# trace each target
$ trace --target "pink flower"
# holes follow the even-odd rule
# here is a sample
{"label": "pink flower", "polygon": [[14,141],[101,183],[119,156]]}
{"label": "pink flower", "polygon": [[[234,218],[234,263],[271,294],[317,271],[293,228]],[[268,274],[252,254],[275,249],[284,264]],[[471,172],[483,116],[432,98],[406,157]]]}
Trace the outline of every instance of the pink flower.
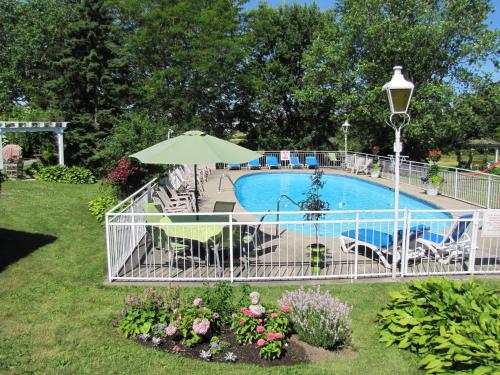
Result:
{"label": "pink flower", "polygon": [[243,315],[248,316],[252,316],[252,314],[248,308],[243,307],[242,309],[241,307],[241,310],[243,314]]}
{"label": "pink flower", "polygon": [[212,317],[216,320],[220,318],[220,317],[219,313],[215,312],[214,312]]}
{"label": "pink flower", "polygon": [[256,330],[258,333],[262,333],[266,331],[264,330],[266,330],[264,326],[257,326]]}
{"label": "pink flower", "polygon": [[275,319],[279,317],[279,314],[275,312],[273,312],[272,314],[271,312],[271,317]]}
{"label": "pink flower", "polygon": [[166,327],[165,331],[168,336],[174,336],[176,334],[177,330],[175,325],[171,324],[170,324]]}
{"label": "pink flower", "polygon": [[261,323],[263,322],[263,319],[258,319],[258,322]]}
{"label": "pink flower", "polygon": [[192,326],[193,330],[196,334],[203,335],[205,335],[210,327],[210,321],[209,323],[208,319],[202,319],[199,318],[195,319]]}
{"label": "pink flower", "polygon": [[240,326],[243,326],[245,324],[245,320],[240,320],[239,323]]}
{"label": "pink flower", "polygon": [[233,318],[233,319],[239,316],[237,315],[239,314],[234,313],[230,316]]}
{"label": "pink flower", "polygon": [[263,339],[259,339],[257,342],[257,345],[260,347],[264,346],[266,343],[267,342]]}
{"label": "pink flower", "polygon": [[202,304],[202,299],[200,298],[195,298],[193,301],[193,306],[198,307],[200,307]]}
{"label": "pink flower", "polygon": [[281,308],[284,313],[290,313],[292,310],[292,308],[288,306],[284,305],[286,306],[282,306]]}
{"label": "pink flower", "polygon": [[275,339],[274,333],[270,332],[272,333],[268,333],[267,337],[267,341],[269,342],[273,342]]}
{"label": "pink flower", "polygon": [[282,333],[278,332],[274,334],[275,339],[283,339],[283,337],[284,337]]}

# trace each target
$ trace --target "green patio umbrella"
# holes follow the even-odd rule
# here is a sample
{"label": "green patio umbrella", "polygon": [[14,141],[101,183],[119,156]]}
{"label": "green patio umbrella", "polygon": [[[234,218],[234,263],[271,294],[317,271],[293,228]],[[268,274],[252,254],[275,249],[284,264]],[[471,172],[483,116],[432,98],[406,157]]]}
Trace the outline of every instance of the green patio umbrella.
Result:
{"label": "green patio umbrella", "polygon": [[138,159],[141,163],[152,164],[194,164],[195,180],[195,202],[197,213],[199,209],[198,202],[197,169],[197,164],[220,163],[243,163],[260,158],[261,154],[218,138],[209,135],[200,131],[189,131],[181,135],[159,143],[129,156]]}

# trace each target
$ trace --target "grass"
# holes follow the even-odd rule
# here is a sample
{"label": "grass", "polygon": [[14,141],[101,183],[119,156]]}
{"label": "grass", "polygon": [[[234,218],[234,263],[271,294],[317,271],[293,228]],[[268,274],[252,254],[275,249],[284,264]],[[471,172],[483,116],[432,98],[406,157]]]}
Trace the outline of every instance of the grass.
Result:
{"label": "grass", "polygon": [[[473,152],[473,159],[472,164],[474,169],[482,170],[484,165],[488,163],[495,163],[495,153],[493,152],[485,153],[481,154],[478,152]],[[450,154],[444,154],[438,163],[440,166],[451,167],[456,167],[458,165],[455,152]],[[462,151],[462,160],[467,161],[469,156],[468,151]]]}
{"label": "grass", "polygon": [[[386,347],[377,341],[378,332],[374,319],[376,314],[388,300],[388,291],[402,288],[399,283],[374,283],[338,284],[324,287],[353,306],[353,345],[357,355],[338,359],[334,362],[285,368],[262,369],[252,365],[230,365],[205,363],[149,349],[122,337],[111,327],[118,315],[124,298],[129,292],[140,292],[145,288],[136,286],[105,286],[106,260],[103,229],[87,211],[87,203],[97,191],[97,185],[73,185],[28,181],[6,182],[0,194],[0,330],[0,373],[19,374],[33,373],[46,374],[166,374],[200,373],[205,374],[268,374],[418,374],[418,357],[408,352]],[[256,288],[262,293],[265,302],[273,304],[287,286]],[[497,278],[483,281],[496,287],[500,286]]]}

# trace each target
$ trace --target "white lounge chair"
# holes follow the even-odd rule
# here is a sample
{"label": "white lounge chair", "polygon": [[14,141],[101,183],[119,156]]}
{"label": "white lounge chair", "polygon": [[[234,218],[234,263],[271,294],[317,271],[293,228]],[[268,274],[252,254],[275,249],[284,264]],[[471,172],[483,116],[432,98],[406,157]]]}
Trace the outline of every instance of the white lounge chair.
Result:
{"label": "white lounge chair", "polygon": [[472,220],[473,214],[466,214],[457,218],[447,233],[442,234],[431,232],[424,232],[422,236],[415,241],[419,249],[432,256],[441,264],[449,264],[453,259],[457,259],[460,257],[467,257],[469,253],[471,244],[471,238],[466,232],[466,231]]}

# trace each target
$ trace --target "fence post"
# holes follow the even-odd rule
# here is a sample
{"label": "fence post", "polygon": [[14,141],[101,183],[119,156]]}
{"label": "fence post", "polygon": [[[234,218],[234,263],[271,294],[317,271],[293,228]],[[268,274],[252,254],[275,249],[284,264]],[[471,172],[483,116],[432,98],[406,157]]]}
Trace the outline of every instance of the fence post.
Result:
{"label": "fence post", "polygon": [[108,270],[108,281],[112,283],[112,269],[111,265],[110,246],[110,236],[108,215],[109,214],[105,213],[105,221],[106,241],[106,250],[107,254]]}
{"label": "fence post", "polygon": [[458,195],[458,169],[455,168],[455,179],[454,194],[454,198],[457,199]]}
{"label": "fence post", "polygon": [[234,281],[234,267],[233,263],[234,259],[234,256],[233,251],[234,253],[233,244],[233,216],[231,213],[229,216],[229,237],[230,235],[229,242],[229,246],[230,252],[229,250],[230,266],[230,282],[233,283]]}
{"label": "fence post", "polygon": [[488,184],[487,199],[487,203],[486,208],[488,209],[490,208],[491,200],[491,175],[488,175]]}
{"label": "fence post", "polygon": [[409,240],[408,242],[409,234],[409,229],[410,225],[409,225],[411,214],[407,209],[404,210],[403,225],[403,229],[401,251],[401,276],[403,279],[406,274],[407,270],[407,257],[409,245]]}
{"label": "fence post", "polygon": [[408,184],[411,185],[411,177],[412,167],[412,163],[410,159],[409,164],[408,179]]}
{"label": "fence post", "polygon": [[358,277],[358,260],[359,256],[358,251],[358,245],[359,225],[359,213],[356,213],[355,231],[355,235],[356,241],[355,247],[354,262],[355,262],[354,269],[354,279],[357,279]]}
{"label": "fence post", "polygon": [[[475,270],[474,271],[475,265],[475,256],[477,245],[477,234],[479,227],[479,211],[474,211],[473,217],[472,228],[471,244],[469,258],[469,270],[471,275],[473,275]],[[461,250],[465,253],[466,249]]]}

